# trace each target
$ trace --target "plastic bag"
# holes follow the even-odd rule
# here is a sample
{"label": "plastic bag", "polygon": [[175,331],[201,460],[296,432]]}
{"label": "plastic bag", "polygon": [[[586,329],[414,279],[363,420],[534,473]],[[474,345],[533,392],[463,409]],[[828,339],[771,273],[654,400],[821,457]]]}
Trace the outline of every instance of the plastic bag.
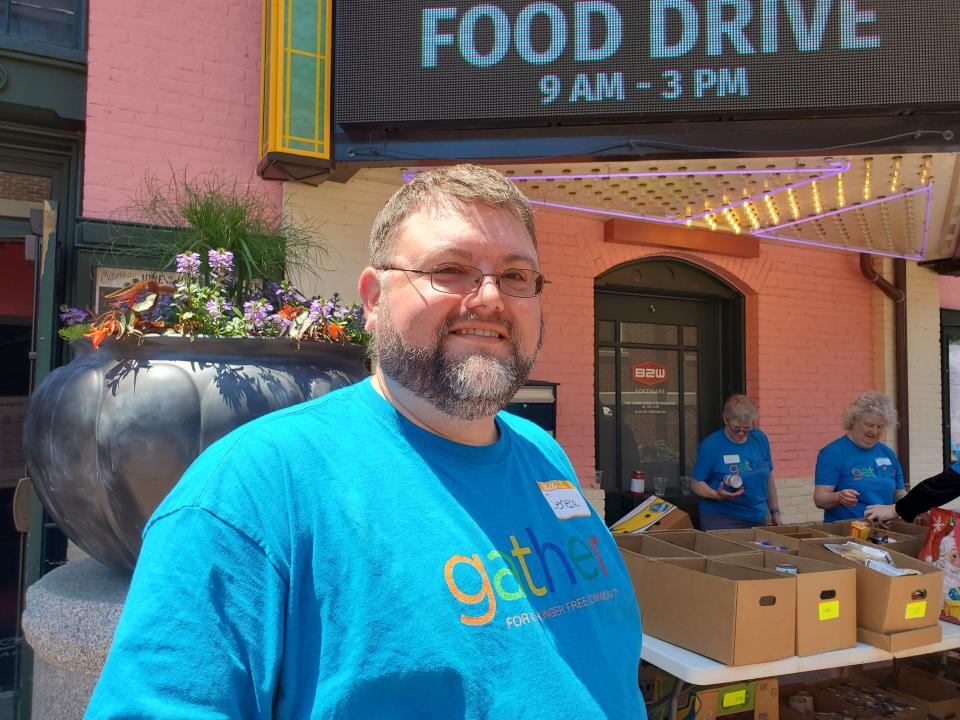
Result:
{"label": "plastic bag", "polygon": [[940,619],[960,625],[960,547],[956,530],[960,513],[954,511],[935,508],[930,511],[930,520],[920,558],[926,562],[936,566],[943,571],[943,605]]}

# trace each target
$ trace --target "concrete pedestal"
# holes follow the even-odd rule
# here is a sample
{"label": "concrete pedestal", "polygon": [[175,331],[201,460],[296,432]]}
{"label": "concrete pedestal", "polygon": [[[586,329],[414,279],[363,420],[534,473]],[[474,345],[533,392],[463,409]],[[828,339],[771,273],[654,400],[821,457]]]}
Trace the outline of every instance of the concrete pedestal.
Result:
{"label": "concrete pedestal", "polygon": [[32,720],[80,720],[104,665],[124,603],[129,585],[130,576],[118,574],[90,557],[63,565],[50,572],[28,589],[23,621],[24,637],[34,652],[34,663],[32,693]]}

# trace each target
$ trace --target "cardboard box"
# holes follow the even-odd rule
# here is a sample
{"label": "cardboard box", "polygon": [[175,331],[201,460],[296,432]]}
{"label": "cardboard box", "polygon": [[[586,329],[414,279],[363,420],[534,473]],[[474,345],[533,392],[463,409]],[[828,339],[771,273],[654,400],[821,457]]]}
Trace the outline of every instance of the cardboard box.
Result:
{"label": "cardboard box", "polygon": [[901,712],[884,714],[885,720],[927,720],[927,709],[924,704],[915,700],[905,697],[894,691],[882,689],[871,683],[855,678],[836,678],[824,680],[810,686],[816,706],[825,703],[839,701],[849,708],[876,716],[870,708],[849,700],[849,693],[844,691],[844,688],[867,692],[873,695],[882,695],[886,701],[904,706]]}
{"label": "cardboard box", "polygon": [[645,632],[656,637],[729,665],[749,664],[777,660],[794,655],[796,580],[791,576],[778,576],[767,571],[704,559],[685,559],[649,561],[646,566],[644,580],[636,589]]}
{"label": "cardboard box", "polygon": [[681,530],[694,528],[688,514],[671,503],[656,496],[650,496],[628,513],[610,526],[611,534],[654,532],[660,530]]}
{"label": "cardboard box", "polygon": [[690,549],[674,543],[667,542],[654,535],[642,534],[621,534],[613,536],[619,548],[633,554],[641,555],[647,558],[667,558],[690,557],[699,558],[703,556]]}
{"label": "cardboard box", "polygon": [[802,557],[785,557],[783,553],[768,550],[758,557],[743,557],[733,556],[717,559],[718,561],[762,568],[774,571],[777,565],[786,563],[797,567],[796,584],[796,654],[801,657],[855,646],[857,641],[856,604],[856,572],[854,568]]}
{"label": "cardboard box", "polygon": [[800,539],[833,537],[831,533],[825,532],[812,525],[807,525],[793,524],[795,525],[774,526],[770,526],[763,528],[767,531],[775,534],[788,536]]}
{"label": "cardboard box", "polygon": [[[735,715],[738,720],[779,720],[779,678],[767,678],[719,686],[684,686],[679,693],[676,720],[714,720],[719,717]],[[669,703],[658,702],[673,693],[678,680],[661,669],[641,664],[640,676],[640,687],[648,707],[648,720],[674,720],[669,717]]]}
{"label": "cardboard box", "polygon": [[842,701],[834,695],[820,693],[815,686],[799,683],[787,685],[782,685],[779,690],[779,712],[781,720],[810,720],[810,716],[799,712],[790,707],[789,702],[790,697],[799,691],[804,691],[813,697],[815,712],[838,713],[846,717],[851,717],[857,720],[878,720],[877,716],[873,715]]}
{"label": "cardboard box", "polygon": [[900,519],[896,519],[888,522],[887,524],[890,530],[903,534],[910,535],[914,537],[918,537],[923,541],[926,536],[928,528],[926,525],[918,525],[914,523],[908,523]]}
{"label": "cardboard box", "polygon": [[692,712],[678,713],[677,720],[710,720],[737,713],[751,713],[754,720],[779,720],[779,705],[778,701],[779,691],[777,677],[722,686],[694,687],[689,690],[694,696],[688,705],[697,708],[695,716]]}
{"label": "cardboard box", "polygon": [[617,544],[634,588],[638,603],[640,599],[639,590],[643,585],[651,581],[645,570],[648,564],[658,558],[692,558],[699,559],[703,557],[697,553],[675,544],[662,541],[651,535],[643,534],[620,534],[613,536]]}
{"label": "cardboard box", "polygon": [[[713,535],[742,544],[749,550],[764,552],[768,550],[782,552],[792,555],[798,555],[800,540],[787,535],[771,533],[766,527],[755,527],[755,528],[706,531],[708,535]],[[787,550],[779,551],[778,547],[783,547]],[[770,546],[763,546],[764,541]]]}
{"label": "cardboard box", "polygon": [[825,548],[823,545],[854,541],[833,539],[807,539],[800,546],[800,556],[856,568],[857,580],[857,626],[879,633],[896,633],[938,624],[942,600],[942,572],[935,567],[911,557],[887,550],[898,567],[918,570],[920,574],[896,577],[888,576],[852,561],[847,560]]}
{"label": "cardboard box", "polygon": [[902,664],[895,668],[883,668],[861,672],[862,676],[879,687],[896,691],[899,694],[915,702],[926,706],[928,714],[938,720],[955,720],[960,714],[960,687],[951,682],[936,678],[910,665]]}
{"label": "cardboard box", "polygon": [[[901,533],[891,529],[878,528],[874,532],[891,538],[896,542],[888,543],[871,543],[883,548],[892,550],[915,558],[918,557],[924,541],[925,534],[921,536]],[[823,532],[832,534],[838,537],[849,537],[850,521],[838,521],[834,522],[816,525],[815,528]]]}
{"label": "cardboard box", "polygon": [[688,549],[708,557],[736,554],[741,554],[752,551],[740,543],[696,530],[658,532],[656,538]]}
{"label": "cardboard box", "polygon": [[860,627],[857,630],[857,640],[861,642],[889,652],[896,652],[939,642],[942,638],[941,627],[937,625],[893,633],[880,633]]}

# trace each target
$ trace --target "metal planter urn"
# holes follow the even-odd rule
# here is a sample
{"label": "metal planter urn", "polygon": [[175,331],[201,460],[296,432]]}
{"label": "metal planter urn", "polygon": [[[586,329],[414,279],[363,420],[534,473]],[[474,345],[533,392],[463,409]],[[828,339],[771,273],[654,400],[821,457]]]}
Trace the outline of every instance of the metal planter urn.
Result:
{"label": "metal planter urn", "polygon": [[131,572],[140,550],[142,529],[156,507],[192,462],[206,447],[242,424],[266,413],[317,397],[367,376],[362,346],[305,342],[299,346],[290,339],[229,338],[189,338],[149,335],[141,340],[109,338],[95,351],[87,341],[74,344],[79,353],[72,362],[50,373],[32,396],[24,426],[25,455],[29,474],[43,505],[66,535],[88,554],[117,571]]}

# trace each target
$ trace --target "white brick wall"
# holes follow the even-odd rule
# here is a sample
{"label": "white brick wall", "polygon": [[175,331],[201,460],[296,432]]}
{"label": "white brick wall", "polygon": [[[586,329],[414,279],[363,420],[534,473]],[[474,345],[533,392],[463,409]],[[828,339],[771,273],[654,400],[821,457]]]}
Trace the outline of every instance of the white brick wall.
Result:
{"label": "white brick wall", "polygon": [[309,296],[316,294],[329,296],[337,291],[347,302],[358,301],[357,282],[361,270],[367,265],[369,234],[374,218],[391,194],[400,186],[402,178],[399,170],[362,170],[346,183],[326,182],[317,187],[296,183],[284,183],[284,207],[286,212],[309,220],[320,235],[327,252],[317,273],[290,279]]}
{"label": "white brick wall", "polygon": [[912,262],[907,262],[907,327],[910,421],[910,469],[912,482],[915,484],[943,469],[940,341],[939,292],[938,275]]}

